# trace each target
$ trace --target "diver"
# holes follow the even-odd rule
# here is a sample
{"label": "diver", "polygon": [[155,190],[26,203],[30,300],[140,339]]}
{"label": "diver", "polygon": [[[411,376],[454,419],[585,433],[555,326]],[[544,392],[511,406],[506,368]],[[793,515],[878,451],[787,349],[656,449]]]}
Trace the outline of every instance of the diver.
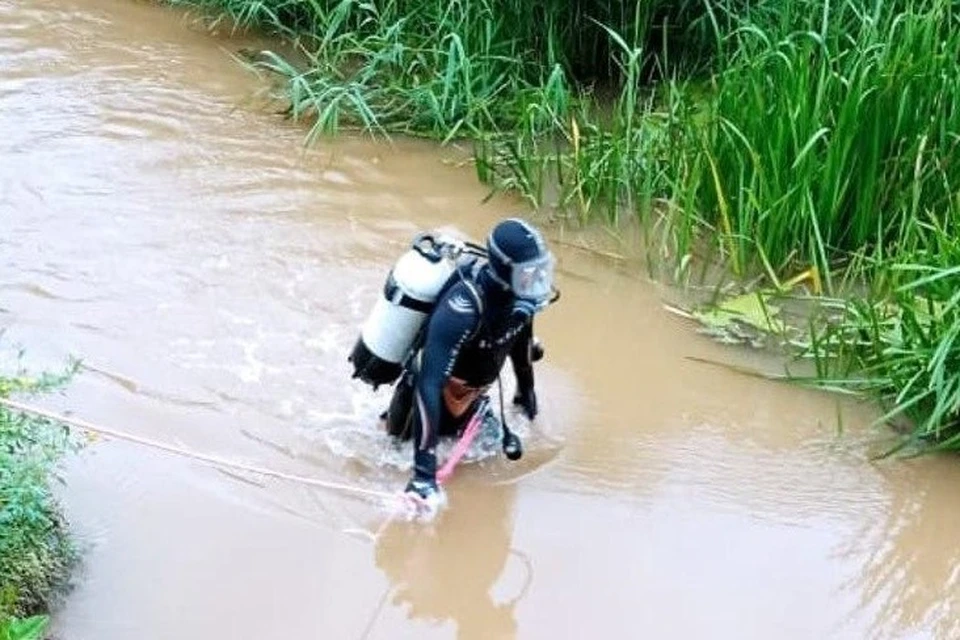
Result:
{"label": "diver", "polygon": [[[517,383],[513,401],[531,421],[538,414],[533,365],[544,353],[533,335],[533,317],[556,299],[553,284],[554,257],[537,228],[515,217],[498,222],[487,237],[486,260],[478,259],[459,269],[441,292],[425,326],[420,348],[397,384],[388,409],[380,416],[389,434],[414,440],[414,473],[404,492],[434,511],[447,501],[436,480],[437,466],[436,448],[439,436],[455,436],[476,411],[484,412],[484,424],[497,423],[487,392],[498,377],[509,356]],[[521,439],[504,424],[499,424],[505,456],[514,461],[522,455]]]}

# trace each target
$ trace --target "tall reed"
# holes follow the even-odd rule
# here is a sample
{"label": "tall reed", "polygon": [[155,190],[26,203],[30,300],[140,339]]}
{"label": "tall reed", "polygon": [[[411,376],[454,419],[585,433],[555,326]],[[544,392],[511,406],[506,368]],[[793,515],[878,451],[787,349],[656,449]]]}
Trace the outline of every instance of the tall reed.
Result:
{"label": "tall reed", "polygon": [[793,263],[816,264],[828,275],[835,263],[863,250],[881,255],[896,248],[908,220],[926,210],[943,216],[960,181],[960,165],[952,161],[960,132],[960,83],[958,14],[947,0],[927,2],[873,3],[850,1],[840,4],[806,3],[810,23],[782,31],[745,20],[729,35],[728,60],[715,81],[715,92],[709,102],[709,118],[694,147],[687,151],[692,170],[675,176],[679,189],[694,191],[693,207],[709,222],[720,222],[734,241],[737,256],[757,256],[782,269]]}
{"label": "tall reed", "polygon": [[630,30],[639,42],[649,37],[651,20],[666,3],[662,0],[637,0],[631,3],[608,3],[595,0],[548,0],[534,4],[504,0],[169,0],[174,4],[199,6],[229,17],[242,27],[255,27],[285,36],[296,44],[304,60],[295,62],[272,51],[258,56],[253,64],[282,78],[280,96],[289,103],[290,115],[310,117],[315,126],[310,138],[348,125],[381,132],[396,131],[448,139],[459,136],[473,136],[532,125],[541,131],[552,127],[550,119],[531,123],[531,115],[544,110],[564,114],[578,89],[607,80],[617,71],[609,52],[614,45],[605,32],[607,23]]}

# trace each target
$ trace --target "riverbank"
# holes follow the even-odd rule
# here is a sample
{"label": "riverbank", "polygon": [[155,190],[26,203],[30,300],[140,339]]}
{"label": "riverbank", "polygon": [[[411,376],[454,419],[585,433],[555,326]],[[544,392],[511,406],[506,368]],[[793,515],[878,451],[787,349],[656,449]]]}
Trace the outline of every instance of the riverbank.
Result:
{"label": "riverbank", "polygon": [[746,2],[645,2],[610,11],[606,3],[553,1],[535,5],[500,1],[383,3],[228,0],[171,0],[169,4],[196,8],[241,30],[253,29],[286,39],[296,56],[272,51],[247,52],[246,64],[267,76],[286,115],[308,125],[307,142],[347,128],[384,136],[397,133],[472,144],[478,179],[496,189],[519,193],[539,212],[569,224],[597,223],[617,230],[625,218],[638,221],[656,243],[655,252],[679,281],[703,258],[728,270],[728,285],[749,283],[761,300],[800,295],[815,301],[798,337],[786,342],[791,354],[814,365],[817,375],[802,382],[864,394],[890,409],[884,419],[911,423],[910,447],[959,449],[960,350],[955,339],[957,263],[956,233],[960,164],[952,162],[960,132],[960,72],[950,52],[960,49],[960,14],[946,1],[872,3],[856,0],[835,5],[814,0],[773,2],[757,8]]}
{"label": "riverbank", "polygon": [[[15,640],[42,640],[49,621],[49,613],[63,595],[78,555],[59,501],[53,493],[53,486],[59,479],[59,464],[63,455],[77,447],[78,438],[62,427],[50,421],[19,413],[0,406],[0,637]],[[22,368],[0,374],[0,399],[44,394],[63,387],[76,370],[72,365],[64,374],[34,376]]]}

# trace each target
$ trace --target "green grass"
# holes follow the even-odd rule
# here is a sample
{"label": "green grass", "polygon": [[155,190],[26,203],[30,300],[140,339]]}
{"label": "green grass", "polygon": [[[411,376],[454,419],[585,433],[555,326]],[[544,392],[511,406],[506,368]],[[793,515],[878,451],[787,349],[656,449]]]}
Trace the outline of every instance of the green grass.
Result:
{"label": "green grass", "polygon": [[775,276],[816,266],[827,292],[838,297],[821,301],[829,321],[814,324],[808,348],[801,353],[818,363],[818,386],[859,392],[878,399],[886,411],[883,419],[896,417],[912,426],[900,446],[926,451],[960,448],[960,378],[957,374],[957,267],[960,255],[956,241],[960,168],[955,159],[960,132],[960,65],[960,14],[949,1],[931,0],[924,2],[795,2],[790,11],[740,19],[737,30],[717,34],[723,62],[706,100],[706,117],[687,123],[682,167],[671,175],[673,200],[683,209],[678,223],[694,238],[705,229],[715,233],[716,252],[740,275],[758,271]]}
{"label": "green grass", "polygon": [[[77,446],[77,442],[65,428],[43,419],[25,415],[0,407],[0,626],[21,627],[13,618],[44,613],[48,610],[68,580],[76,553],[60,508],[52,493],[52,483],[57,480],[56,465],[65,452]],[[76,370],[72,365],[64,374],[33,377],[21,370],[10,376],[0,375],[0,397],[40,394],[61,387]]]}
{"label": "green grass", "polygon": [[43,640],[47,628],[49,624],[49,617],[45,615],[38,615],[22,619],[9,616],[4,617],[1,613],[0,616],[0,640]]}
{"label": "green grass", "polygon": [[[521,119],[530,122],[528,107],[547,99],[557,100],[552,107],[563,112],[569,95],[569,59],[579,59],[595,42],[572,30],[570,2],[555,0],[531,5],[490,0],[441,0],[361,2],[354,0],[331,0],[252,2],[245,0],[173,0],[172,4],[188,4],[224,14],[242,28],[253,27],[280,34],[293,43],[299,54],[295,61],[268,50],[250,60],[255,67],[269,72],[280,81],[279,89],[292,117],[311,119],[310,139],[348,126],[381,133],[399,132],[447,139],[510,127]],[[560,84],[560,91],[543,91],[544,86]]]}
{"label": "green grass", "polygon": [[766,259],[777,271],[815,263],[826,276],[854,255],[867,252],[876,257],[898,251],[908,222],[928,213],[942,218],[951,208],[951,199],[960,180],[960,166],[953,161],[960,131],[960,72],[956,52],[960,50],[959,16],[948,2],[880,3],[871,11],[868,2],[825,3],[806,3],[811,23],[782,31],[746,21],[729,36],[731,52],[723,70],[716,78],[707,124],[690,138],[698,143],[685,154],[691,166],[673,177],[696,214],[731,237],[734,258]]}

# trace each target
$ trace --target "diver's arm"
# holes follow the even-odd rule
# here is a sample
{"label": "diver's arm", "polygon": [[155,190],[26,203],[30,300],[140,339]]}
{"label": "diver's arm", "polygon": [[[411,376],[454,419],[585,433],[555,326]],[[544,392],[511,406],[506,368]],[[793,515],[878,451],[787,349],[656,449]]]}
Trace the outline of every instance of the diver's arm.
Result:
{"label": "diver's arm", "polygon": [[534,419],[538,413],[537,402],[534,386],[533,359],[532,355],[533,341],[533,320],[531,319],[523,327],[510,352],[510,357],[517,382],[516,394],[513,403],[522,406],[529,419]]}
{"label": "diver's arm", "polygon": [[435,483],[436,465],[435,451],[442,412],[442,390],[453,368],[461,348],[475,333],[480,317],[478,304],[473,295],[461,287],[442,299],[433,313],[428,326],[420,370],[417,379],[414,410],[414,479]]}

